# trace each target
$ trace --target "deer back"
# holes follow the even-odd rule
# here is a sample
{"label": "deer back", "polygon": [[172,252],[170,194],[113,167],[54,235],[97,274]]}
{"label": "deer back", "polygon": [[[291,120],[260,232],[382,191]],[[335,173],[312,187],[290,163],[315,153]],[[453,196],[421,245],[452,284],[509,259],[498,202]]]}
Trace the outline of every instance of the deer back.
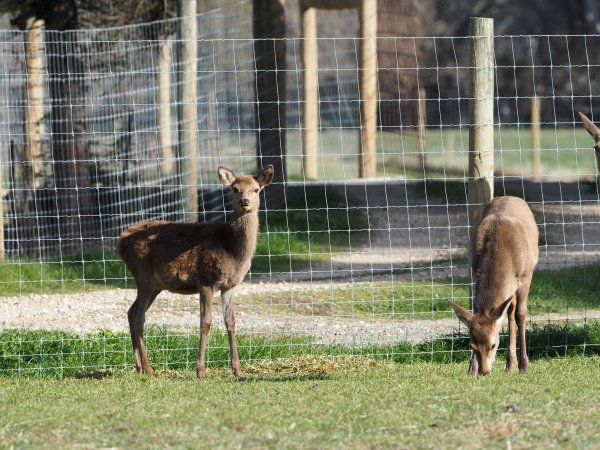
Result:
{"label": "deer back", "polygon": [[529,282],[538,258],[538,231],[533,214],[528,206],[521,198],[506,196],[494,199],[485,210],[482,220],[476,231],[473,255],[473,265],[475,284],[474,312],[486,313],[500,305],[512,296],[524,282]]}

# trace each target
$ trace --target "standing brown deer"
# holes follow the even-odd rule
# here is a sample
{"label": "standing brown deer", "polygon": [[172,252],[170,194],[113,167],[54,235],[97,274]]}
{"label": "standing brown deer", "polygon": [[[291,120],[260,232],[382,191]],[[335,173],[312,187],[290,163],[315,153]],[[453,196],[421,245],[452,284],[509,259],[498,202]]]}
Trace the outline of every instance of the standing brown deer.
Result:
{"label": "standing brown deer", "polygon": [[491,373],[499,343],[499,331],[503,314],[507,311],[509,330],[509,343],[506,370],[513,373],[516,366],[516,326],[518,326],[520,351],[518,363],[521,372],[528,371],[528,360],[525,335],[528,294],[534,269],[538,259],[538,229],[533,215],[527,204],[520,198],[506,196],[493,199],[484,211],[483,217],[474,234],[473,263],[473,272],[475,280],[475,288],[472,313],[454,302],[450,303],[461,321],[468,327],[470,334],[470,346],[473,352],[469,370],[469,374],[473,375],[477,373],[486,375]]}
{"label": "standing brown deer", "polygon": [[600,173],[600,130],[587,116],[580,112],[578,112],[579,116],[582,121],[584,126],[589,133],[594,139],[594,145],[595,155],[597,167],[598,172]]}
{"label": "standing brown deer", "polygon": [[133,275],[137,286],[137,298],[128,312],[128,316],[136,370],[152,376],[153,371],[148,360],[143,339],[145,313],[162,290],[183,294],[200,294],[200,323],[201,331],[199,351],[196,367],[197,376],[203,379],[205,375],[205,357],[207,341],[212,322],[211,307],[214,292],[220,289],[223,314],[228,336],[232,371],[235,376],[242,376],[235,338],[234,289],[243,279],[249,269],[256,247],[259,225],[260,191],[273,181],[274,167],[270,164],[255,176],[237,176],[228,168],[219,165],[218,172],[221,183],[232,188],[234,216],[229,223],[183,223],[164,221],[149,221],[131,226],[122,233],[117,244],[118,252]]}

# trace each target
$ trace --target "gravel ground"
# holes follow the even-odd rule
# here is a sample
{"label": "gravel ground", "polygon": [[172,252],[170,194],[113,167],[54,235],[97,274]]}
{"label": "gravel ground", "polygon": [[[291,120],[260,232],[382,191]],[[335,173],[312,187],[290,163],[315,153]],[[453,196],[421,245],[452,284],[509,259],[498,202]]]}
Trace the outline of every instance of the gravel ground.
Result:
{"label": "gravel ground", "polygon": [[[369,230],[366,242],[349,252],[334,255],[330,263],[316,264],[302,272],[272,274],[268,277],[253,276],[238,289],[243,299],[237,306],[237,320],[239,333],[311,335],[320,343],[366,344],[404,341],[418,342],[451,332],[459,323],[455,318],[439,318],[435,320],[411,317],[393,320],[376,318],[304,315],[285,308],[285,299],[291,292],[331,288],[331,283],[350,284],[360,281],[378,280],[426,280],[467,275],[466,252],[468,240],[466,205],[448,205],[444,199],[427,198],[403,184],[382,182],[369,185],[368,190],[364,184],[345,185],[343,194],[349,199],[349,207],[361,210],[367,217]],[[567,187],[551,185],[543,191],[543,203],[534,187],[526,195],[539,224],[541,239],[539,268],[554,268],[600,261],[600,210],[597,193],[583,193],[578,185],[569,192]],[[0,328],[57,329],[83,333],[106,329],[128,331],[126,312],[135,297],[135,290],[107,289],[80,293],[49,295],[34,294],[0,299]],[[198,302],[196,296],[184,296],[163,292],[147,314],[147,323],[188,328],[198,328]],[[529,318],[533,321],[594,320],[600,319],[600,310],[565,315],[549,314]],[[223,328],[219,307],[214,307],[214,323],[215,328]],[[279,294],[280,300],[275,307],[265,299]],[[570,203],[564,198],[578,198]]]}
{"label": "gravel ground", "polygon": [[[409,318],[392,320],[373,317],[361,318],[304,315],[284,312],[262,307],[258,308],[247,303],[237,304],[236,317],[238,332],[259,335],[304,335],[314,337],[317,343],[354,345],[398,342],[402,341],[417,343],[450,333],[459,323],[457,319],[417,319]],[[85,293],[58,295],[44,295],[36,294],[20,297],[2,298],[2,316],[0,320],[0,328],[55,329],[83,334],[109,328],[114,331],[128,331],[126,313],[135,295],[135,290],[113,289]],[[184,296],[164,292],[147,313],[147,324],[164,325],[197,331],[199,320],[198,302],[196,296]],[[600,311],[568,313],[568,320],[600,320]],[[553,322],[566,320],[567,316],[558,314],[546,314],[529,317],[530,322]],[[272,294],[279,292],[286,294],[299,286],[290,287],[287,283],[261,284],[262,289],[268,288]],[[216,295],[213,311],[213,326],[217,329],[225,329],[220,313],[219,299]],[[241,286],[240,293],[248,294],[256,290],[254,285],[249,290]]]}

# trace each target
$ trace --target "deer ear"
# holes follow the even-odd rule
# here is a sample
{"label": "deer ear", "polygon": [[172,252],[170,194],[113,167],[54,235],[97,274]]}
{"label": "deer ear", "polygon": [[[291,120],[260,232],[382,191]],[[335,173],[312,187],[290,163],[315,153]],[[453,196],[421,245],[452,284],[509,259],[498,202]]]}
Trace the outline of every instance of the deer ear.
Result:
{"label": "deer ear", "polygon": [[578,112],[578,114],[584,126],[588,132],[594,139],[596,141],[600,140],[600,129],[584,114],[580,112]]}
{"label": "deer ear", "polygon": [[218,166],[218,175],[220,180],[223,185],[228,186],[232,185],[235,181],[236,177],[234,173],[231,170],[224,166]]}
{"label": "deer ear", "polygon": [[272,181],[274,177],[274,167],[273,165],[269,165],[264,168],[256,175],[256,179],[262,188],[263,187],[269,185]]}
{"label": "deer ear", "polygon": [[512,302],[513,301],[513,297],[511,296],[510,298],[497,307],[491,310],[490,312],[490,316],[494,319],[498,321],[500,321],[505,313]]}
{"label": "deer ear", "polygon": [[473,313],[472,313],[466,309],[459,305],[449,300],[448,301],[450,305],[451,305],[461,322],[465,325],[470,328],[471,321],[473,317]]}

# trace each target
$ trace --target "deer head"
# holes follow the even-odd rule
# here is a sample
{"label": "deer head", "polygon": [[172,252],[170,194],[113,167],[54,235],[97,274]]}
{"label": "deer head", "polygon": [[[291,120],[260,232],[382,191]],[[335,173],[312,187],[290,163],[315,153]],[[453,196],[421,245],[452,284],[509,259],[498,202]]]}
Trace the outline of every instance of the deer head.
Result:
{"label": "deer head", "polygon": [[274,169],[273,165],[269,165],[253,176],[236,176],[231,170],[224,166],[218,166],[218,175],[220,180],[223,185],[232,187],[233,193],[233,207],[236,218],[246,214],[258,211],[260,204],[260,191],[272,182],[274,175]]}
{"label": "deer head", "polygon": [[499,343],[499,333],[502,317],[505,312],[513,300],[512,297],[496,307],[484,313],[473,313],[459,305],[451,301],[449,301],[461,322],[468,327],[470,335],[470,341],[469,345],[473,351],[477,364],[471,364],[469,371],[470,375],[475,375],[475,371],[483,375],[487,375],[491,374]]}
{"label": "deer head", "polygon": [[600,173],[600,130],[587,116],[580,112],[578,112],[581,120],[588,133],[593,137],[594,141],[594,145],[595,155],[597,165],[597,169]]}

